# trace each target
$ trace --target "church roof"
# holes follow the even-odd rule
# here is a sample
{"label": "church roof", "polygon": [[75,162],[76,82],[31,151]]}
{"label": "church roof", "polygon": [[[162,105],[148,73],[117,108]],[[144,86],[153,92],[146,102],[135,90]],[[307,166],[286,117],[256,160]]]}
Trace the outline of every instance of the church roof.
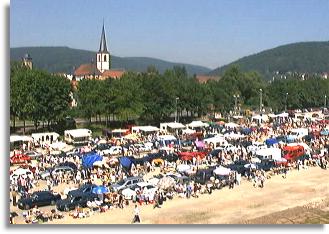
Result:
{"label": "church roof", "polygon": [[105,30],[104,25],[103,23],[103,25],[101,37],[100,43],[99,52],[104,52],[108,53],[106,42]]}
{"label": "church roof", "polygon": [[94,74],[99,76],[100,74],[101,76],[101,73],[97,68],[95,64],[94,64],[88,63],[90,64],[83,64],[78,67],[74,72],[74,75],[77,76],[83,76],[94,75]]}
{"label": "church roof", "polygon": [[110,69],[112,70],[107,70],[102,73],[102,77],[107,78],[109,77],[114,78],[121,78],[121,76],[126,72],[123,70],[118,70]]}

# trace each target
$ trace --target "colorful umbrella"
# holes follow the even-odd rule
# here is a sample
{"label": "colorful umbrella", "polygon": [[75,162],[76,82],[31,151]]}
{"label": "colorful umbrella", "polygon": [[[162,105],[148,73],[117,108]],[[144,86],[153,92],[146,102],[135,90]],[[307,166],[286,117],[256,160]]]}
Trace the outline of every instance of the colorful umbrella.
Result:
{"label": "colorful umbrella", "polygon": [[108,191],[110,190],[106,187],[102,186],[98,186],[92,189],[92,193],[98,194],[102,194],[110,192]]}

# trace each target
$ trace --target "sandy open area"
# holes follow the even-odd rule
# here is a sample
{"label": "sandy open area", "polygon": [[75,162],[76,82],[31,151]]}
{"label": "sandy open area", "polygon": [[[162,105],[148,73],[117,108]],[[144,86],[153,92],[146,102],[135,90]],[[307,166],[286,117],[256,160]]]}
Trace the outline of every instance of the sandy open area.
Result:
{"label": "sandy open area", "polygon": [[[140,206],[142,223],[145,224],[210,224],[261,223],[294,223],[290,220],[290,216],[299,215],[299,219],[295,222],[305,222],[302,216],[311,210],[316,206],[321,208],[325,215],[327,215],[329,204],[329,170],[324,170],[316,167],[298,171],[290,171],[286,180],[279,175],[267,180],[263,189],[259,188],[254,188],[250,182],[245,181],[233,190],[225,189],[214,191],[212,195],[205,194],[197,198],[186,199],[177,197],[170,201],[165,202],[161,209],[153,209],[153,205],[144,205]],[[104,213],[94,213],[91,217],[80,219],[74,219],[66,214],[64,219],[48,222],[48,224],[124,224],[131,223],[133,216],[133,204],[123,209],[116,209],[110,210]],[[329,219],[322,219],[319,223],[328,223]],[[17,223],[22,223],[23,219],[18,216]]]}

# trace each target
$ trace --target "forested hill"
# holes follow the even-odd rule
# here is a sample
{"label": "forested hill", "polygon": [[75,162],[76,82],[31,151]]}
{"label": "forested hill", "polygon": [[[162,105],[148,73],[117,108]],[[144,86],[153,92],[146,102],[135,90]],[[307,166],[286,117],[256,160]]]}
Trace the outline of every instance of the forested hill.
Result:
{"label": "forested hill", "polygon": [[[84,63],[90,63],[93,58],[95,58],[95,52],[64,47],[20,47],[18,48],[10,48],[10,60],[20,60],[27,52],[32,57],[34,66],[40,69],[46,70],[50,72],[61,72],[72,73],[73,67],[77,67]],[[112,60],[111,64],[113,69],[124,69],[128,71],[134,71],[141,72],[146,71],[147,67],[151,66],[155,66],[159,72],[163,72],[167,69],[171,69],[175,66],[184,66],[190,75],[197,74],[205,74],[212,70],[202,66],[187,64],[175,63],[153,58],[141,57],[119,57],[111,55]]]}
{"label": "forested hill", "polygon": [[325,42],[303,42],[285,45],[271,49],[252,55],[244,57],[227,65],[218,68],[208,73],[211,75],[221,75],[230,65],[238,65],[242,71],[246,71],[255,70],[262,74],[265,78],[270,79],[274,73],[278,71],[281,73],[291,72],[308,73],[314,73],[329,72],[329,41]]}

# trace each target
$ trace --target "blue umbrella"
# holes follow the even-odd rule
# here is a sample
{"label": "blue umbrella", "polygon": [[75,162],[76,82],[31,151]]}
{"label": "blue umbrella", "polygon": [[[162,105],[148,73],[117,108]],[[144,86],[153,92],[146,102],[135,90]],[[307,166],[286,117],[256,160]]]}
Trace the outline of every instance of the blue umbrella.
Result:
{"label": "blue umbrella", "polygon": [[92,193],[98,194],[102,194],[110,192],[108,191],[110,190],[106,187],[102,186],[98,186],[92,189]]}
{"label": "blue umbrella", "polygon": [[266,140],[265,143],[269,146],[273,145],[278,143],[278,140],[275,138],[270,138]]}
{"label": "blue umbrella", "polygon": [[123,167],[127,169],[131,169],[130,168],[132,164],[132,159],[128,157],[121,157],[120,156],[119,161],[122,166]]}
{"label": "blue umbrella", "polygon": [[82,160],[82,164],[84,168],[90,168],[92,167],[94,162],[98,161],[102,161],[103,157],[96,153],[89,153],[91,154],[87,154],[83,156]]}

